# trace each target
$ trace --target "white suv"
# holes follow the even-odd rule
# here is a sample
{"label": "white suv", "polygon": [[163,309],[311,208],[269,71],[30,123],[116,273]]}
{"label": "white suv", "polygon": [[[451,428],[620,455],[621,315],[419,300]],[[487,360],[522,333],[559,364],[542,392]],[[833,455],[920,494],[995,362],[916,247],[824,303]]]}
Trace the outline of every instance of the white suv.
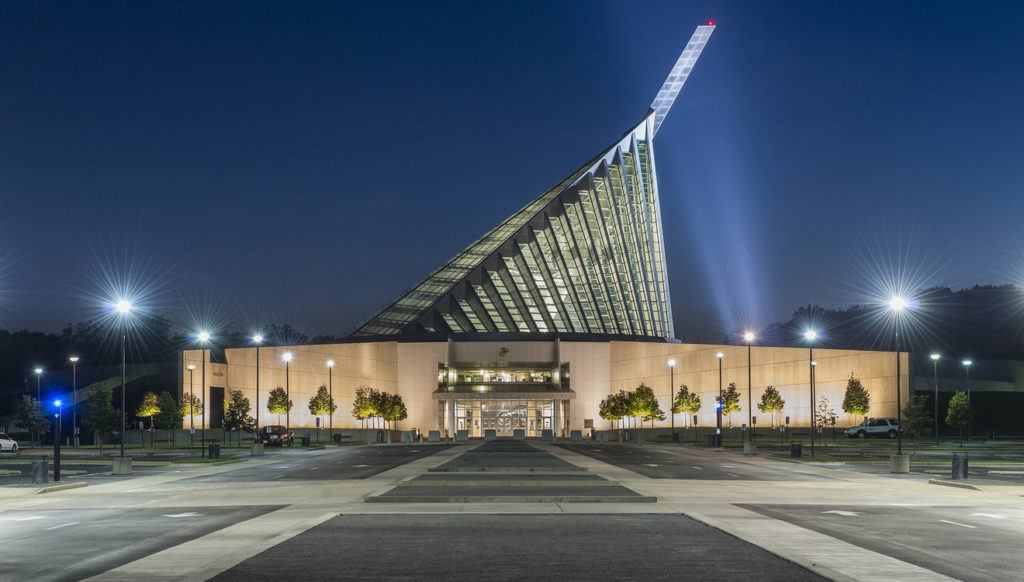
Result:
{"label": "white suv", "polygon": [[7,435],[3,433],[0,433],[0,452],[7,451],[16,453],[18,450],[18,443]]}
{"label": "white suv", "polygon": [[854,438],[882,437],[884,438],[895,439],[899,430],[897,420],[893,418],[878,418],[874,419],[868,418],[863,421],[860,425],[848,428],[844,431],[847,437]]}

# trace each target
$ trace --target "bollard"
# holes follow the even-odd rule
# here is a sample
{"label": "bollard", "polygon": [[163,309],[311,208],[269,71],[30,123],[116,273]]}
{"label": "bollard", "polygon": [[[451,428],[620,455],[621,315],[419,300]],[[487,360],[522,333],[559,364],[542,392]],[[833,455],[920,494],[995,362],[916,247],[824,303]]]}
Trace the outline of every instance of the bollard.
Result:
{"label": "bollard", "polygon": [[962,454],[953,453],[951,472],[951,478],[954,480],[966,480],[969,474],[968,461],[968,457],[967,453]]}
{"label": "bollard", "polygon": [[802,458],[802,443],[790,443],[790,457],[793,458],[798,458],[796,459]]}
{"label": "bollard", "polygon": [[43,459],[38,461],[34,461],[32,465],[32,480],[34,484],[48,484],[49,465],[48,460]]}

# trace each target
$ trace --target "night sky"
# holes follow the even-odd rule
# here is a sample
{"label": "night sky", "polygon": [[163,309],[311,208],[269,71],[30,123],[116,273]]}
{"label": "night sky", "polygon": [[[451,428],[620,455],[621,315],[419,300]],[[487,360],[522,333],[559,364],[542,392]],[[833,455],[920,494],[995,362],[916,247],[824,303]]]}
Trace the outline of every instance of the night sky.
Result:
{"label": "night sky", "polygon": [[49,330],[96,315],[108,288],[126,284],[139,291],[139,302],[184,324],[201,321],[252,329],[262,322],[289,322],[308,333],[346,334],[473,240],[605,147],[641,118],[695,26],[713,17],[719,26],[655,142],[671,289],[679,337],[705,340],[745,325],[785,319],[797,305],[812,303],[833,307],[866,300],[895,279],[901,288],[1024,282],[1024,5],[1017,2],[388,2],[23,2],[0,3],[0,327]]}

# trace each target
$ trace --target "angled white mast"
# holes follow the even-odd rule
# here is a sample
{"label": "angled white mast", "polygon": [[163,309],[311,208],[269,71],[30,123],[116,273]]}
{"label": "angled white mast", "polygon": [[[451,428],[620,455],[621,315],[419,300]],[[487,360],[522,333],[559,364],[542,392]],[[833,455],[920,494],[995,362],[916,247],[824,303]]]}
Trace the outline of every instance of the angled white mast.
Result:
{"label": "angled white mast", "polygon": [[651,108],[654,112],[653,133],[656,134],[695,65],[715,28],[714,21],[710,21],[705,25],[698,26],[682,52],[669,75],[652,103]]}

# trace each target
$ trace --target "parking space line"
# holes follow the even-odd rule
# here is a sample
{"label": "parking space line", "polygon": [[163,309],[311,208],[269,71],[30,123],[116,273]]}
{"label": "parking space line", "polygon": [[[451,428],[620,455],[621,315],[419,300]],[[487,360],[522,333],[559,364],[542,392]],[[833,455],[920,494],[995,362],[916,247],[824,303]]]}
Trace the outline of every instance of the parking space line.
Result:
{"label": "parking space line", "polygon": [[960,523],[953,521],[941,519],[940,522],[944,522],[945,523],[959,526],[972,529],[977,529],[977,526],[974,526]]}
{"label": "parking space line", "polygon": [[69,526],[77,524],[81,522],[71,522],[59,525],[46,528],[45,528],[47,531],[52,530],[58,529]]}

